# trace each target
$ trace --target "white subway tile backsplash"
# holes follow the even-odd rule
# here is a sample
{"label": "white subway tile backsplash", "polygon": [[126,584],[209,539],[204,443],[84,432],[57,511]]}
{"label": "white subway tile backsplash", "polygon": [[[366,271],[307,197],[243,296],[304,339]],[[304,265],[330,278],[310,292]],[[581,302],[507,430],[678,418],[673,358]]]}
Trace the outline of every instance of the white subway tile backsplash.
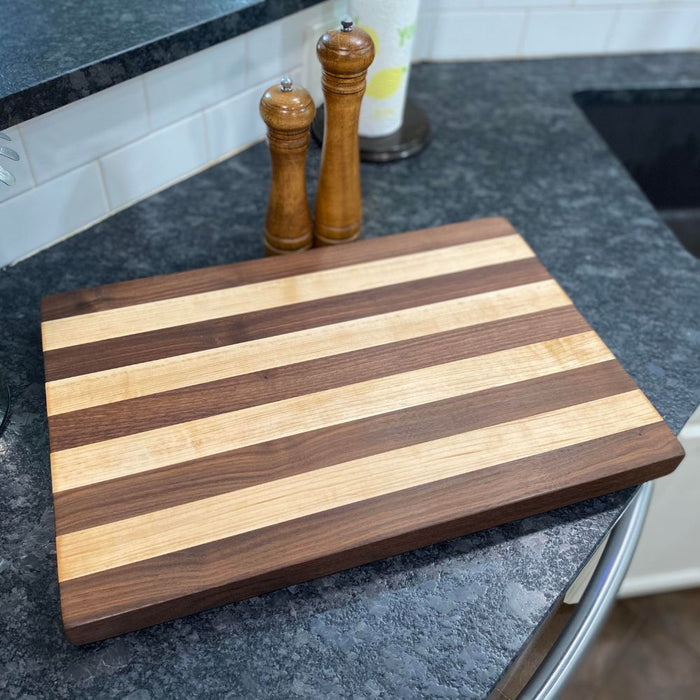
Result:
{"label": "white subway tile backsplash", "polygon": [[303,59],[304,35],[304,21],[294,16],[277,21],[255,30],[245,35],[247,40],[247,84],[251,86],[266,82],[276,82],[290,66],[296,66],[301,64]]}
{"label": "white subway tile backsplash", "polygon": [[246,88],[245,37],[241,36],[214,46],[210,48],[146,74],[144,78],[152,130],[157,129],[226,99]]}
{"label": "white subway tile backsplash", "polygon": [[259,101],[268,84],[264,83],[250,89],[239,95],[215,106],[205,111],[204,115],[206,123],[210,157],[215,159],[239,149],[264,137],[265,133],[265,125],[259,114]]}
{"label": "white subway tile backsplash", "polygon": [[438,15],[433,40],[431,58],[436,61],[503,57],[512,57],[517,55],[526,15],[524,11],[500,11],[495,10],[457,13],[445,12]]}
{"label": "white subway tile backsplash", "polygon": [[416,24],[416,31],[413,48],[412,62],[417,62],[429,59],[431,57],[433,40],[437,18],[436,14],[423,11],[423,3],[421,6]]}
{"label": "white subway tile backsplash", "polygon": [[288,19],[298,27],[294,31],[298,33],[303,48],[299,84],[303,85],[309,92],[316,105],[322,103],[323,99],[321,84],[321,67],[316,55],[316,45],[319,38],[327,31],[339,25],[339,20],[348,10],[348,3],[343,0],[334,0],[321,3],[296,14]]}
{"label": "white subway tile backsplash", "polygon": [[700,49],[700,6],[681,6],[683,7],[629,8],[621,8],[608,45],[609,51],[618,52],[677,50],[687,49],[694,50]]}
{"label": "white subway tile backsplash", "polygon": [[573,0],[483,0],[483,7],[488,8],[512,8],[525,9],[549,7],[559,7],[570,6]]}
{"label": "white subway tile backsplash", "polygon": [[203,166],[206,162],[208,157],[203,117],[200,113],[164,128],[159,131],[103,157],[100,161],[110,207],[116,209],[142,197],[170,183]]}
{"label": "white subway tile backsplash", "polygon": [[56,110],[23,123],[20,128],[36,182],[42,183],[95,159],[129,142],[139,138],[149,131],[142,77],[125,82]]}
{"label": "white subway tile backsplash", "polygon": [[589,9],[587,10],[534,10],[530,13],[523,41],[522,52],[523,56],[542,56],[588,54],[598,54],[603,52],[614,23],[616,11],[604,9]]}
{"label": "white subway tile backsplash", "polygon": [[2,226],[0,233],[0,267],[43,247],[95,221],[105,215],[108,209],[104,196],[98,165],[90,163],[41,185],[0,204],[0,219]]}
{"label": "white subway tile backsplash", "polygon": [[307,29],[312,26],[320,23],[323,27],[323,31],[340,26],[340,20],[348,11],[348,4],[347,0],[330,0],[318,4],[296,13],[282,20],[285,24],[285,31],[291,31],[296,37],[303,36]]}
{"label": "white subway tile backsplash", "polygon": [[6,135],[10,137],[11,141],[0,140],[0,146],[5,146],[14,150],[20,157],[20,161],[14,161],[5,157],[0,157],[0,166],[12,173],[16,181],[14,185],[8,186],[0,181],[0,202],[7,200],[18,195],[34,186],[34,181],[18,127],[3,130]]}
{"label": "white subway tile backsplash", "polygon": [[[292,66],[296,67],[303,64],[307,53],[305,49],[310,29],[316,29],[318,34],[311,34],[313,44],[328,29],[340,26],[340,19],[347,11],[347,0],[327,0],[246,34],[247,46],[247,84],[251,87],[264,83],[266,87],[278,81]],[[312,58],[317,61],[314,51]]]}
{"label": "white subway tile backsplash", "polygon": [[[574,0],[574,4],[578,6],[605,5],[612,7],[623,5],[656,5],[663,0]],[[669,0],[674,2],[677,0]]]}
{"label": "white subway tile backsplash", "polygon": [[421,10],[434,12],[437,11],[457,11],[476,8],[482,5],[483,0],[421,0]]}

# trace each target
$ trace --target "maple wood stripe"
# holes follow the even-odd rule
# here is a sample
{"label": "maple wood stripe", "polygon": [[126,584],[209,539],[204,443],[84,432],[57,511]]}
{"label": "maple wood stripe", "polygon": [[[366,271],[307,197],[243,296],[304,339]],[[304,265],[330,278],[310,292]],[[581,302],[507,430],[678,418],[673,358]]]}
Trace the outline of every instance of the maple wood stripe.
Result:
{"label": "maple wood stripe", "polygon": [[264,404],[244,409],[51,453],[53,491],[57,492],[206,456],[273,439],[481,390],[613,359],[612,354],[593,331],[424,368]]}
{"label": "maple wood stripe", "polygon": [[331,269],[322,270],[261,282],[153,302],[141,303],[130,306],[44,322],[42,326],[43,347],[45,351],[139,333],[174,327],[266,309],[282,308],[290,304],[325,298],[482,267],[535,256],[533,252],[520,236],[514,235],[468,243]]}
{"label": "maple wood stripe", "polygon": [[[64,625],[71,642],[81,644],[160,622],[218,604],[257,595],[260,590],[272,590],[436,542],[550,509],[553,502],[560,506],[580,500],[580,488],[591,483],[590,497],[625,487],[671,470],[680,459],[676,440],[662,422],[570,446],[380,497],[165,555],[63,582],[61,588]],[[158,606],[164,600],[164,581],[168,582],[168,595],[179,601]],[[511,483],[518,483],[519,499],[513,503]],[[653,464],[643,461],[650,452],[658,455]],[[649,465],[626,471],[632,463]]]}
{"label": "maple wood stripe", "polygon": [[571,303],[564,291],[552,280],[530,284],[362,318],[355,320],[237,344],[230,346],[53,381],[46,384],[47,413],[53,415],[190,386],[276,367],[443,332],[457,328],[467,327],[544,310],[567,306]]}
{"label": "maple wood stripe", "polygon": [[447,478],[658,422],[659,415],[639,390],[630,392],[487,427],[481,429],[370,456],[197,501],[67,534],[56,536],[60,582],[87,575],[288,521]]}
{"label": "maple wood stripe", "polygon": [[270,369],[230,378],[48,417],[52,452],[222,413],[379,377],[515,347],[522,344],[522,338],[526,336],[531,343],[589,331],[590,327],[572,306],[570,306],[407,340]]}
{"label": "maple wood stripe", "polygon": [[76,347],[67,347],[45,352],[46,380],[51,381],[210,349],[342,322],[393,311],[545,280],[549,278],[547,271],[535,258],[384,287],[379,295],[376,289],[286,306],[285,310],[269,309],[177,327],[119,337],[87,344],[80,348],[81,360],[76,362]]}
{"label": "maple wood stripe", "polygon": [[462,222],[404,234],[363,241],[361,245],[318,248],[293,257],[284,256],[258,259],[211,267],[204,270],[191,270],[160,276],[115,283],[93,288],[55,294],[42,300],[42,319],[46,321],[82,314],[97,312],[223,289],[316,271],[322,269],[329,269],[471,242],[512,235],[515,231],[504,218],[495,217],[474,222]]}
{"label": "maple wood stripe", "polygon": [[54,501],[57,534],[63,534],[209,497],[332,465],[342,455],[344,461],[361,458],[382,451],[392,450],[478,428],[633,390],[636,386],[615,360],[598,364],[393,412],[340,425],[269,441],[202,459],[58,493]]}

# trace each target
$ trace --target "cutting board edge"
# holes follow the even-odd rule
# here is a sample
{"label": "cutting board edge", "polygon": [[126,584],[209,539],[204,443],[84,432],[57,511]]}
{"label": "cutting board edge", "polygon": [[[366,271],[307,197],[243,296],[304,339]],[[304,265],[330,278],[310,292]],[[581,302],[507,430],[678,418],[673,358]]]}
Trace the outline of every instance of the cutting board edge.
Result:
{"label": "cutting board edge", "polygon": [[[544,491],[524,499],[499,505],[491,509],[439,522],[417,530],[410,530],[389,539],[377,540],[352,548],[309,560],[250,579],[225,584],[214,589],[204,590],[141,608],[128,610],[117,615],[73,623],[62,616],[64,634],[73,645],[80,646],[168,622],[182,617],[251,598],[431,545],[578,503],[581,499],[577,492],[582,483],[571,483],[552,491]],[[683,448],[667,425],[661,421],[658,425],[666,429],[669,437],[668,450],[655,461],[621,472],[616,472],[595,480],[584,481],[590,492],[586,499],[593,498],[642,484],[647,481],[664,476],[675,470],[685,456]]]}

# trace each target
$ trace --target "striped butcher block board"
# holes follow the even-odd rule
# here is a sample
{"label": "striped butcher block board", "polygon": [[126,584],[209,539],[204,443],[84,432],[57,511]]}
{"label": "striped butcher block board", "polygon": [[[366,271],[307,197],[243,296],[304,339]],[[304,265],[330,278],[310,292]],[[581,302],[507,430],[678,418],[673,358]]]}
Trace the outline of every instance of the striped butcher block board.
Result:
{"label": "striped butcher block board", "polygon": [[661,418],[507,220],[494,218],[310,251],[61,294],[44,299],[42,321],[59,580],[64,628],[73,643],[89,642],[260,593],[641,482],[671,471],[683,457],[681,447]]}

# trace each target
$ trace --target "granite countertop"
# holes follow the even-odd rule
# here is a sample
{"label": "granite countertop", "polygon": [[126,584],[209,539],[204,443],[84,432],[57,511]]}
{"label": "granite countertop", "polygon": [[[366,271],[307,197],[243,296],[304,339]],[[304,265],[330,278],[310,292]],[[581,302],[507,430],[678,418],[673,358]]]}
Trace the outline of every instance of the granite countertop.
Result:
{"label": "granite countertop", "polygon": [[[261,143],[223,163],[126,210],[80,234],[0,273],[0,364],[14,392],[14,416],[0,443],[0,560],[1,696],[166,698],[177,697],[484,697],[550,610],[634,493],[624,491],[79,649],[65,641],[60,625],[39,322],[39,298],[50,293],[132,278],[258,257],[269,176],[267,147]],[[700,54],[510,62],[420,65],[413,70],[410,93],[429,110],[435,137],[426,151],[408,162],[362,166],[366,237],[493,215],[505,215],[523,235],[677,433],[700,399],[700,263],[682,248],[574,104],[572,91],[592,88],[700,85]],[[315,191],[320,149],[312,145],[309,159],[310,191]]]}
{"label": "granite countertop", "polygon": [[29,2],[4,3],[0,25],[0,45],[2,49],[2,61],[0,65],[0,128],[6,128],[246,32],[317,3],[322,0],[197,0],[193,2],[173,2],[169,0],[121,0],[116,3],[112,0],[33,0]]}

